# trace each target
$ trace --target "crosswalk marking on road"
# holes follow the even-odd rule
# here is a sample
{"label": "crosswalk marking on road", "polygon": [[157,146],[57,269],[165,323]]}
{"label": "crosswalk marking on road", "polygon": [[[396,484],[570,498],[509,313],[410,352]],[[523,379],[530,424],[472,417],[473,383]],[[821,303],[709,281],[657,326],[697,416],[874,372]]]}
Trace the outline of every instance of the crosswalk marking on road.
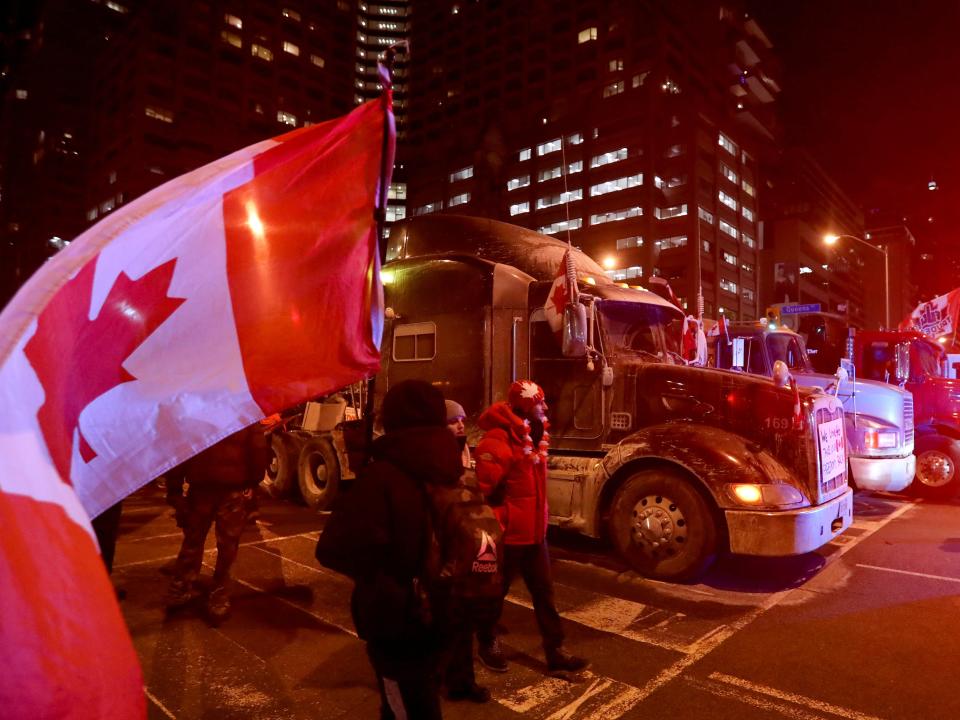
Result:
{"label": "crosswalk marking on road", "polygon": [[880,571],[901,574],[948,582],[960,583],[960,578],[948,576],[944,576],[892,568],[858,563],[856,567]]}

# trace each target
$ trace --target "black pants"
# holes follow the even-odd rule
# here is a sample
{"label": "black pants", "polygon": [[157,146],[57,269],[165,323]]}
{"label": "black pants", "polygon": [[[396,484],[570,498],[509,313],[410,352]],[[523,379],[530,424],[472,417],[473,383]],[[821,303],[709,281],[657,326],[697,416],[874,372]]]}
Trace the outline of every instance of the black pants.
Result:
{"label": "black pants", "polygon": [[367,642],[367,652],[376,675],[381,698],[381,720],[441,720],[442,716],[437,678],[436,656],[429,653],[419,653],[412,647],[399,648]]}
{"label": "black pants", "polygon": [[443,683],[449,692],[466,691],[475,684],[475,677],[473,659],[473,636],[479,629],[495,625],[500,616],[502,608],[502,602],[499,598],[494,600],[468,599],[451,597],[449,593],[441,592],[434,597],[435,608],[443,639],[443,646],[440,660]]}
{"label": "black pants", "polygon": [[122,509],[122,500],[109,508],[92,520],[92,524],[100,549],[102,558],[109,574],[112,570]]}
{"label": "black pants", "polygon": [[[553,587],[548,549],[546,541],[535,545],[504,545],[504,598],[508,592],[513,580],[517,575],[521,575],[532,597],[535,615],[541,635],[544,649],[548,653],[561,647],[564,639],[560,616],[555,607]],[[495,621],[479,627],[477,633],[478,639],[481,643],[488,644],[493,641]]]}

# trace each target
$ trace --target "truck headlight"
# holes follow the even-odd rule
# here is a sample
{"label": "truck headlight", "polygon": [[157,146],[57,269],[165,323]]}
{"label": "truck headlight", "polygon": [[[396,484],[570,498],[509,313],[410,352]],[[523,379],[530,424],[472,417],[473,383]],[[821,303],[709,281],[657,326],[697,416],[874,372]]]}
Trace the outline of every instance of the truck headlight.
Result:
{"label": "truck headlight", "polygon": [[785,484],[756,484],[739,483],[727,485],[728,494],[739,504],[757,506],[789,506],[802,503],[804,498],[800,491],[792,486]]}
{"label": "truck headlight", "polygon": [[863,440],[865,449],[877,449],[896,448],[898,445],[899,435],[896,430],[867,429],[864,432]]}

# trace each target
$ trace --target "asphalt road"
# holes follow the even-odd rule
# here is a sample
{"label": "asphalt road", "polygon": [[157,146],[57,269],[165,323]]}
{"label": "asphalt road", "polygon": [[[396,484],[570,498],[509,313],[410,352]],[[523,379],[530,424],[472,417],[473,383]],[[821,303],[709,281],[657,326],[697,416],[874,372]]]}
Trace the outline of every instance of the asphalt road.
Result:
{"label": "asphalt road", "polygon": [[[894,496],[857,494],[854,527],[818,552],[782,560],[725,557],[698,585],[673,585],[641,579],[611,556],[601,544],[561,534],[552,537],[557,600],[566,622],[569,649],[592,659],[592,666],[573,683],[547,677],[535,623],[522,582],[516,582],[503,615],[510,672],[498,676],[478,667],[478,680],[492,689],[493,701],[484,705],[444,702],[445,717],[507,719],[520,715],[541,720],[595,720],[621,718],[773,718],[874,720],[960,718],[952,661],[960,657],[960,504],[921,503]],[[128,593],[121,604],[143,667],[150,719],[238,719],[377,718],[379,701],[362,643],[355,637],[349,613],[350,581],[318,566],[312,552],[325,518],[289,502],[265,501],[260,521],[249,524],[235,569],[234,615],[217,629],[208,626],[196,608],[167,617],[162,602],[168,578],[163,572],[179,549],[180,536],[160,491],[150,485],[125,502],[113,580]]]}

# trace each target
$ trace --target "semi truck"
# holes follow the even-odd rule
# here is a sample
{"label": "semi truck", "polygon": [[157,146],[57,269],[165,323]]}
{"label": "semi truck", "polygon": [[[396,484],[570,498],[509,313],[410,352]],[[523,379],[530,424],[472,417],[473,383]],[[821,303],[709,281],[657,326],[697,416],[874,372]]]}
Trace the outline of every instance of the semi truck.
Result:
{"label": "semi truck", "polygon": [[[785,556],[813,551],[844,531],[852,521],[852,492],[848,485],[842,401],[817,389],[790,389],[785,372],[773,380],[742,373],[689,366],[679,356],[683,312],[652,293],[615,284],[590,257],[554,238],[493,220],[433,214],[393,225],[382,274],[387,319],[376,391],[379,397],[398,381],[414,378],[430,381],[466,409],[470,445],[480,441],[476,420],[489,404],[505,399],[511,381],[528,377],[543,387],[550,410],[551,436],[547,491],[551,523],[596,538],[607,538],[627,562],[641,575],[668,580],[688,580],[702,573],[721,550],[750,555]],[[564,255],[571,252],[581,300],[559,338],[550,326],[543,308]]]}
{"label": "semi truck", "polygon": [[710,354],[717,367],[738,370],[771,377],[777,360],[784,362],[801,385],[818,387],[837,396],[844,405],[849,472],[852,483],[860,489],[893,492],[903,491],[913,482],[916,466],[914,451],[914,400],[910,391],[884,383],[860,378],[839,364],[840,354],[825,353],[821,358],[829,357],[839,362],[834,366],[835,374],[817,373],[812,366],[803,337],[787,328],[760,321],[731,323],[726,336],[711,336]]}

